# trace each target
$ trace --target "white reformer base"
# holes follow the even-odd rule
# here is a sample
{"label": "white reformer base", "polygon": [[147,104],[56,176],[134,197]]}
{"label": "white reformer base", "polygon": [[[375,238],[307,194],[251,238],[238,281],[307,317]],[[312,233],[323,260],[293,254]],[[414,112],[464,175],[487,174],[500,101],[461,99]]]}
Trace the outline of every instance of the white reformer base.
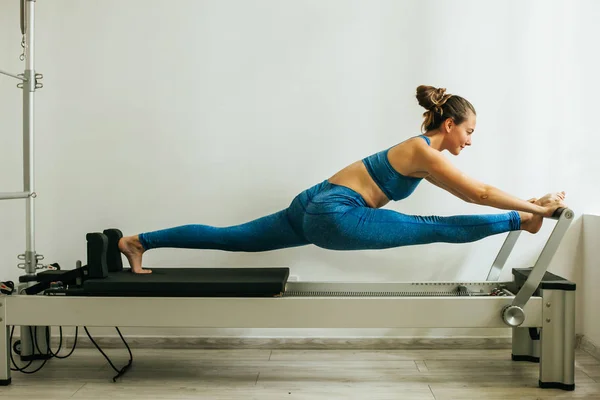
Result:
{"label": "white reformer base", "polygon": [[[507,290],[515,282],[451,283],[328,283],[288,282],[282,297],[267,298],[195,297],[88,297],[45,295],[17,295],[0,297],[0,382],[10,383],[10,358],[9,327],[14,326],[160,327],[201,328],[497,328],[508,327],[502,317],[503,309],[514,301],[515,296]],[[574,305],[575,291],[553,290],[540,290],[542,296],[532,296],[524,307],[525,319],[519,327],[513,328],[513,359],[536,361],[534,357],[540,356],[540,386],[574,390]],[[541,329],[541,340],[534,340],[528,333],[531,328]],[[504,295],[491,296],[490,289],[502,287]],[[462,288],[467,292],[453,292],[451,288]]]}
{"label": "white reformer base", "polygon": [[[511,297],[484,297],[480,298],[458,297],[375,297],[371,298],[339,297],[224,298],[97,297],[27,296],[21,295],[4,297],[3,301],[7,310],[6,325],[17,326],[89,326],[210,328],[432,328],[507,328],[501,317],[502,308],[512,302]],[[541,327],[542,298],[532,297],[526,306],[526,319],[522,327]]]}

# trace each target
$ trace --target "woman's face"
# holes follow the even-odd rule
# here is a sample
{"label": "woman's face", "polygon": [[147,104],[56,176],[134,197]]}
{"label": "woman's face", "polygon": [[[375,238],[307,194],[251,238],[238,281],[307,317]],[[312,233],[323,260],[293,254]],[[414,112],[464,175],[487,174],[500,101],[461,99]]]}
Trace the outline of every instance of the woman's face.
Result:
{"label": "woman's face", "polygon": [[476,117],[473,113],[469,113],[469,117],[460,124],[456,124],[450,119],[445,122],[446,128],[448,133],[446,137],[446,147],[451,154],[458,155],[467,146],[471,146],[471,138],[476,126]]}

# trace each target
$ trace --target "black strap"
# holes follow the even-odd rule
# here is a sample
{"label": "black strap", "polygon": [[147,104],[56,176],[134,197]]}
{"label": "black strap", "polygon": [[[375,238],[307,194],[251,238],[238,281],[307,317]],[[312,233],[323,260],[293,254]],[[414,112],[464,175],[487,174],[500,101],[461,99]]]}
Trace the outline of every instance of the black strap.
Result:
{"label": "black strap", "polygon": [[531,340],[540,340],[540,333],[539,333],[537,328],[533,327],[530,327],[529,329],[529,333]]}

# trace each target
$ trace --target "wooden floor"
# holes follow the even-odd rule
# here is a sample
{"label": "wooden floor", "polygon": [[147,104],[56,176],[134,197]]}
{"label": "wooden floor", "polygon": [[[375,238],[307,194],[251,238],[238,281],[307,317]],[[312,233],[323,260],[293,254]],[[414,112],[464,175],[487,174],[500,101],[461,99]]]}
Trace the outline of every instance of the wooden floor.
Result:
{"label": "wooden floor", "polygon": [[[486,399],[600,399],[600,363],[581,349],[576,352],[576,391],[568,392],[560,390],[538,388],[538,364],[510,361],[510,350],[396,350],[392,351],[318,350],[161,350],[133,349],[134,359],[133,367],[116,383],[112,383],[113,371],[99,352],[93,349],[77,349],[70,358],[63,360],[53,359],[38,373],[31,375],[13,372],[11,385],[0,389],[0,397],[59,399],[229,399],[309,399],[364,399],[369,400],[392,399]],[[108,349],[107,353],[118,367],[125,365],[128,359],[126,350]]]}

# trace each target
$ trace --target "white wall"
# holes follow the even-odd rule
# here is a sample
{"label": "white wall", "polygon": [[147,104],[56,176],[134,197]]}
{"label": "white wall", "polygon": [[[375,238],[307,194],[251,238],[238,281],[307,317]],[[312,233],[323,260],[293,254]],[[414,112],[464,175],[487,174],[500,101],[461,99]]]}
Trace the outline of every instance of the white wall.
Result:
{"label": "white wall", "polygon": [[[525,199],[565,189],[569,205],[578,213],[600,214],[598,185],[592,183],[599,168],[595,118],[598,91],[595,17],[600,9],[597,1],[509,1],[505,2],[453,1],[282,1],[114,0],[92,1],[58,0],[37,3],[36,65],[46,87],[36,94],[37,251],[49,261],[71,268],[77,259],[85,260],[85,233],[115,226],[128,235],[192,222],[224,226],[243,222],[286,207],[293,196],[354,161],[419,133],[422,112],[413,95],[418,84],[441,86],[470,100],[478,110],[478,125],[471,148],[451,160],[469,175]],[[311,246],[257,254],[157,249],[144,255],[146,266],[289,266],[302,280],[401,281],[444,280],[483,280],[503,240],[501,235],[470,244],[459,245],[439,244],[370,252],[332,252]],[[13,79],[0,76],[0,192],[21,189],[21,97]],[[468,204],[424,182],[409,199],[386,206],[404,213],[445,215],[494,212],[498,210]],[[24,205],[14,200],[0,204],[0,262],[3,279],[17,279],[16,256],[24,250]],[[22,72],[17,0],[0,3],[0,69]],[[524,233],[501,279],[510,279],[510,268],[531,266],[554,224],[551,220],[537,236]],[[580,275],[576,252],[581,224],[576,221],[551,268],[574,280]],[[345,332],[341,334],[414,335],[510,335],[504,330],[382,330]],[[273,332],[244,330],[232,334],[261,335]],[[150,333],[189,334],[178,330],[146,331]],[[305,335],[297,331],[273,334]]]}

